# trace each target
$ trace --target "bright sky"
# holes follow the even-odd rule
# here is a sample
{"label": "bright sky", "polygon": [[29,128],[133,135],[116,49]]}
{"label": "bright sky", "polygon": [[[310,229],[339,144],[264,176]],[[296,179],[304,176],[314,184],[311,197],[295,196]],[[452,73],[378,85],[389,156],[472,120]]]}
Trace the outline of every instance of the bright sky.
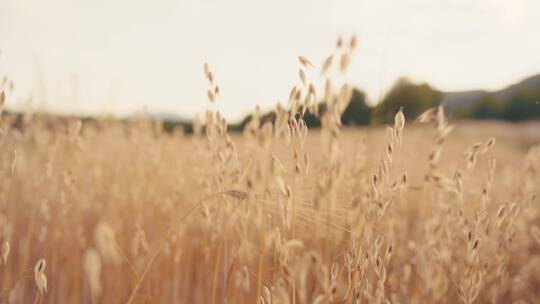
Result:
{"label": "bright sky", "polygon": [[[540,0],[368,0],[332,1],[306,0],[289,1],[219,0],[146,1],[132,0],[0,0],[0,76],[6,74],[15,81],[16,92],[8,98],[8,108],[28,107],[66,112],[99,113],[123,115],[146,108],[151,112],[165,112],[191,117],[207,108],[206,91],[207,87],[202,64],[207,61],[213,68],[222,93],[217,106],[230,120],[238,119],[258,105],[269,109],[279,101],[284,102],[292,86],[297,83],[297,56],[302,55],[319,65],[333,49],[337,36],[356,34],[360,46],[350,68],[347,80],[367,91],[370,101],[374,102],[401,76],[426,81],[443,90],[460,90],[478,88],[495,89],[540,71]],[[30,103],[24,100],[32,91],[42,97]]]}

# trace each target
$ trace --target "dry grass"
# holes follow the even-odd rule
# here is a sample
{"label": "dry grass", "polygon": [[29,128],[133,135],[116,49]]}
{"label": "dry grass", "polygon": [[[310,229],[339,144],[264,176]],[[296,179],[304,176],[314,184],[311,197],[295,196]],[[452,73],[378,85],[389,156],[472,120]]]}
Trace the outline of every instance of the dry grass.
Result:
{"label": "dry grass", "polygon": [[[0,303],[387,303],[540,303],[540,217],[537,194],[540,184],[539,123],[524,125],[462,123],[453,128],[441,111],[435,109],[422,118],[427,124],[412,124],[397,113],[395,126],[351,130],[340,126],[339,117],[350,97],[350,87],[327,80],[324,97],[330,109],[322,118],[324,128],[309,133],[303,121],[278,107],[276,124],[261,124],[257,114],[242,135],[227,134],[225,121],[217,112],[209,111],[195,135],[165,134],[160,125],[144,119],[128,124],[106,120],[97,123],[63,122],[53,118],[26,116],[20,128],[14,128],[14,116],[5,115],[1,117],[0,150],[0,231],[2,246],[0,273]],[[313,110],[316,91],[307,74],[314,65],[304,57],[299,57],[303,77],[291,94],[290,108],[298,112]],[[337,70],[345,70],[351,57],[341,38],[333,57],[340,58]],[[218,92],[208,64],[205,68],[213,103]],[[321,64],[322,73],[330,74],[331,56]],[[354,38],[347,48],[357,47]]]}

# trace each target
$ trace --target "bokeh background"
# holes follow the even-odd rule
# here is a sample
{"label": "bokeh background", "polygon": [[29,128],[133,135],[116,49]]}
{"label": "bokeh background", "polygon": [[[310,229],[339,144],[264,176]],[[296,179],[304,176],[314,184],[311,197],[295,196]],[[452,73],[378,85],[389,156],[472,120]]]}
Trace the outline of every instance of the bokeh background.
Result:
{"label": "bokeh background", "polygon": [[[303,55],[319,67],[339,35],[357,35],[359,46],[348,72],[347,80],[362,92],[362,101],[373,107],[384,100],[389,93],[400,100],[415,99],[426,105],[444,101],[450,110],[459,110],[456,116],[518,120],[538,117],[540,82],[540,2],[533,0],[505,0],[309,1],[244,1],[186,0],[136,1],[1,0],[0,5],[0,76],[7,75],[15,87],[7,103],[7,110],[19,111],[50,112],[73,115],[108,115],[127,117],[146,110],[149,114],[172,121],[189,120],[206,108],[206,82],[201,68],[206,61],[212,66],[222,92],[220,102],[215,106],[230,122],[238,123],[258,105],[269,111],[278,102],[286,103],[290,87],[297,82],[297,56]],[[365,118],[357,118],[353,123],[366,122]],[[409,115],[418,112],[409,105]],[[518,83],[511,90],[499,91]],[[411,81],[400,80],[403,76]]]}

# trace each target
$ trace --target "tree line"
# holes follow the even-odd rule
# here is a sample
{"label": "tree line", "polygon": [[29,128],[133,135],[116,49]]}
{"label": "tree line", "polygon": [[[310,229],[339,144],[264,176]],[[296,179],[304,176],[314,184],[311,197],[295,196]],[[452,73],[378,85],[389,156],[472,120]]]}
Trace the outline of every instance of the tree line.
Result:
{"label": "tree line", "polygon": [[[351,101],[341,117],[343,124],[349,126],[378,125],[391,122],[396,112],[403,106],[405,116],[411,120],[430,108],[442,105],[446,108],[448,106],[445,102],[445,93],[438,90],[426,83],[416,83],[401,77],[384,96],[376,106],[369,106],[366,101],[366,95],[362,90],[355,88],[352,95]],[[448,112],[453,118],[464,119],[496,119],[516,122],[533,119],[540,119],[540,83],[532,87],[518,87],[510,92],[507,97],[499,97],[496,93],[484,92],[467,104]],[[320,127],[321,123],[319,118],[309,113],[305,113],[304,119],[309,127]],[[237,126],[240,130],[252,118],[248,116]],[[324,113],[326,109],[326,103],[319,103],[319,113]],[[272,120],[273,116],[270,112],[262,120]]]}

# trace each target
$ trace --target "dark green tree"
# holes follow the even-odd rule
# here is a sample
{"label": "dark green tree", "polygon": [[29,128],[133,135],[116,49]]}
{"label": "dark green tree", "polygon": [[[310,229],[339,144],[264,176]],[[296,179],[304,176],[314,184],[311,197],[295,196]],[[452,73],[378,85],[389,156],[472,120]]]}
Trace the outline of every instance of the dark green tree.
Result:
{"label": "dark green tree", "polygon": [[[371,120],[372,108],[366,104],[366,96],[364,92],[360,90],[355,88],[352,95],[351,99],[347,107],[341,116],[341,120],[344,125],[357,126],[370,124]],[[327,111],[327,107],[326,103],[322,102],[318,104],[319,110],[319,117],[316,116],[309,112],[306,112],[303,118],[309,128],[316,128],[321,127],[320,117]]]}
{"label": "dark green tree", "polygon": [[405,78],[400,78],[384,97],[382,101],[376,106],[374,116],[374,123],[388,123],[392,121],[394,116],[402,105],[407,119],[413,119],[426,110],[440,104],[442,97],[441,93],[425,83],[419,84],[414,83]]}
{"label": "dark green tree", "polygon": [[370,124],[371,120],[372,108],[366,104],[366,97],[365,93],[357,89],[354,89],[350,102],[348,106],[342,115],[341,119],[343,124],[346,125],[356,126],[361,125],[366,125]]}
{"label": "dark green tree", "polygon": [[532,90],[520,89],[507,101],[501,116],[506,120],[513,121],[521,121],[536,118],[540,118],[540,97]]}

